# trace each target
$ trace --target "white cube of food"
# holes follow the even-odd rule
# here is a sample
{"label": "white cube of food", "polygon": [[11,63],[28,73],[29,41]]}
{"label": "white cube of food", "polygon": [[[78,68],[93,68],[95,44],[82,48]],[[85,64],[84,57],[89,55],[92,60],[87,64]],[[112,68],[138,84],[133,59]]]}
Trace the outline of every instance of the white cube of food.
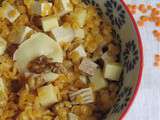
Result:
{"label": "white cube of food", "polygon": [[16,9],[9,3],[8,2],[4,2],[3,1],[2,6],[4,10],[4,16],[12,23],[20,16],[20,12]]}
{"label": "white cube of food", "polygon": [[31,8],[33,14],[37,15],[46,16],[50,14],[51,13],[52,3],[47,2],[45,1],[43,2],[35,1]]}
{"label": "white cube of food", "polygon": [[59,16],[62,16],[72,11],[73,11],[73,7],[70,1],[71,0],[59,0],[59,6],[61,6],[61,10],[59,14],[61,15]]}
{"label": "white cube of food", "polygon": [[81,71],[90,75],[94,75],[97,68],[97,64],[95,63],[91,60],[87,58],[84,58],[81,63],[79,67],[79,68]]}
{"label": "white cube of food", "polygon": [[123,68],[123,66],[119,63],[107,63],[105,64],[104,73],[104,77],[107,79],[115,81],[119,81]]}
{"label": "white cube of food", "polygon": [[68,120],[79,120],[79,117],[75,114],[70,112],[69,114],[68,112]]}
{"label": "white cube of food", "polygon": [[76,29],[74,30],[75,34],[75,37],[78,38],[82,39],[86,36],[85,35],[84,29]]}
{"label": "white cube of food", "polygon": [[94,85],[94,91],[96,91],[104,88],[107,87],[107,82],[106,82],[104,77],[103,76],[103,72],[99,69],[97,69],[95,73],[92,77],[89,78],[90,82]]}
{"label": "white cube of food", "polygon": [[33,29],[27,26],[24,26],[20,27],[20,29],[18,31],[16,38],[16,43],[20,44],[21,43],[27,39],[29,39],[27,37],[31,36],[34,31],[33,30]]}
{"label": "white cube of food", "polygon": [[80,45],[74,50],[72,51],[78,53],[78,54],[82,59],[82,57],[86,57],[87,55],[83,46],[84,45]]}
{"label": "white cube of food", "polygon": [[42,74],[42,78],[46,81],[44,82],[52,82],[58,78],[59,76],[59,74],[50,72]]}
{"label": "white cube of food", "polygon": [[55,88],[52,84],[48,85],[42,87],[37,90],[38,92],[38,99],[37,99],[40,104],[44,107],[46,107],[55,103],[58,102],[59,90],[56,86]]}
{"label": "white cube of food", "polygon": [[42,25],[44,32],[46,32],[50,31],[54,28],[59,27],[58,18],[57,16],[52,15],[50,16],[49,16],[42,18]]}
{"label": "white cube of food", "polygon": [[0,55],[3,55],[5,51],[7,46],[7,42],[1,37],[0,38]]}
{"label": "white cube of food", "polygon": [[74,19],[76,20],[80,27],[83,27],[85,24],[87,16],[87,10],[83,9],[80,10],[74,13]]}
{"label": "white cube of food", "polygon": [[51,30],[51,32],[56,40],[56,41],[61,43],[62,42],[71,42],[74,38],[74,32],[72,28],[71,27],[67,27],[61,26],[62,27],[58,27]]}

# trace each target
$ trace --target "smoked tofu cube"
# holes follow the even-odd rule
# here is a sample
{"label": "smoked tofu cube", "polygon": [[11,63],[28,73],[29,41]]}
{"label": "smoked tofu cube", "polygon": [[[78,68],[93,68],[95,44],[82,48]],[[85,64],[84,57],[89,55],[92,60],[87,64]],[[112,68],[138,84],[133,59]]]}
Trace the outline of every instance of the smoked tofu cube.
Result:
{"label": "smoked tofu cube", "polygon": [[6,18],[12,23],[20,16],[20,12],[9,3],[5,1],[5,2],[2,3],[2,6],[4,10],[4,13],[3,13],[5,17]]}
{"label": "smoked tofu cube", "polygon": [[85,25],[85,24],[87,16],[87,10],[85,9],[79,9],[81,10],[77,10],[74,14],[74,16],[73,14],[74,18],[81,28],[82,27]]}
{"label": "smoked tofu cube", "polygon": [[55,88],[52,84],[48,85],[42,87],[38,89],[38,98],[37,99],[41,106],[42,105],[44,107],[46,107],[55,103],[59,101],[58,98],[59,94],[59,90],[56,86]]}
{"label": "smoked tofu cube", "polygon": [[20,28],[17,33],[16,38],[16,43],[20,44],[21,43],[27,39],[29,39],[27,37],[31,36],[34,31],[33,30],[33,29],[27,26],[24,26],[20,27]]}
{"label": "smoked tofu cube", "polygon": [[97,91],[106,87],[107,87],[107,82],[106,82],[104,77],[103,76],[103,72],[99,69],[97,69],[94,75],[91,77],[89,79],[92,85],[93,84],[94,85],[94,89],[92,90]]}
{"label": "smoked tofu cube", "polygon": [[75,34],[76,39],[77,38],[84,39],[85,37],[85,33],[83,29],[76,29],[74,30]]}
{"label": "smoked tofu cube", "polygon": [[7,42],[1,37],[0,38],[0,55],[3,55],[5,51],[7,46]]}
{"label": "smoked tofu cube", "polygon": [[94,75],[96,70],[98,66],[98,65],[91,60],[87,58],[84,58],[81,63],[79,67],[79,68],[81,71],[90,75]]}
{"label": "smoked tofu cube", "polygon": [[71,27],[67,27],[61,26],[62,27],[58,27],[51,30],[52,35],[53,35],[57,42],[61,43],[62,41],[62,43],[65,42],[63,43],[70,42],[74,39],[75,34],[74,36],[74,31]]}
{"label": "smoked tofu cube", "polygon": [[104,77],[107,79],[114,81],[119,81],[123,68],[123,66],[119,63],[107,63],[105,64],[104,73]]}
{"label": "smoked tofu cube", "polygon": [[46,32],[50,31],[54,28],[60,27],[59,26],[58,19],[59,18],[53,15],[45,17],[42,18],[42,25],[44,32]]}
{"label": "smoked tofu cube", "polygon": [[77,53],[79,53],[77,54],[81,57],[80,58],[84,57],[88,56],[87,55],[83,46],[84,45],[80,45],[74,50],[72,51]]}
{"label": "smoked tofu cube", "polygon": [[33,14],[42,16],[46,16],[50,14],[51,13],[52,3],[44,1],[44,2],[35,1],[31,8]]}

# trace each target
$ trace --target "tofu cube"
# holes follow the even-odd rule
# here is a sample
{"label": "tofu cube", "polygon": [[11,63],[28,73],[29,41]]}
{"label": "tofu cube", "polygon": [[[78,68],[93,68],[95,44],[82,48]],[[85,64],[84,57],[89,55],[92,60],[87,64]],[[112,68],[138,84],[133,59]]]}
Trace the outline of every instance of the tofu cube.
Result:
{"label": "tofu cube", "polygon": [[80,9],[79,11],[77,10],[78,11],[74,13],[74,18],[81,28],[82,27],[85,25],[85,24],[87,16],[87,10],[85,9]]}
{"label": "tofu cube", "polygon": [[3,10],[4,8],[4,13],[3,13],[5,17],[6,18],[12,23],[20,16],[20,12],[16,9],[9,3],[5,1],[2,3]]}
{"label": "tofu cube", "polygon": [[56,40],[56,41],[61,43],[62,42],[66,43],[67,42],[71,42],[74,38],[74,31],[71,27],[67,27],[61,26],[62,27],[58,27],[51,30],[51,32]]}
{"label": "tofu cube", "polygon": [[59,26],[58,19],[59,18],[53,15],[45,17],[42,18],[42,25],[44,32],[46,32],[50,31],[54,28],[60,27]]}
{"label": "tofu cube", "polygon": [[104,73],[104,77],[107,79],[114,81],[119,81],[123,68],[123,66],[119,63],[107,63],[105,64]]}
{"label": "tofu cube", "polygon": [[58,12],[60,12],[59,15],[62,16],[72,11],[73,11],[73,7],[70,1],[71,0],[59,0],[59,6],[61,6],[61,10]]}
{"label": "tofu cube", "polygon": [[7,42],[1,37],[0,38],[0,55],[3,55],[5,51],[7,46]]}
{"label": "tofu cube", "polygon": [[81,71],[90,75],[94,75],[98,65],[91,60],[87,58],[84,58],[81,63],[79,67],[79,68]]}
{"label": "tofu cube", "polygon": [[74,50],[72,51],[77,53],[79,53],[77,54],[81,57],[80,58],[84,57],[88,56],[87,55],[83,46],[84,45],[80,45]]}
{"label": "tofu cube", "polygon": [[76,29],[74,30],[75,34],[76,39],[77,38],[84,39],[85,38],[85,34],[84,29]]}
{"label": "tofu cube", "polygon": [[89,78],[90,82],[94,85],[94,89],[92,90],[97,91],[106,87],[107,87],[107,82],[106,82],[104,77],[103,76],[103,72],[99,69],[97,69],[95,73],[92,77]]}
{"label": "tofu cube", "polygon": [[33,14],[42,16],[46,16],[50,14],[51,13],[52,3],[44,1],[44,2],[35,1],[31,8]]}
{"label": "tofu cube", "polygon": [[31,36],[34,31],[33,30],[33,29],[27,26],[21,26],[23,27],[19,27],[21,28],[19,29],[17,34],[16,37],[16,43],[20,44],[21,43],[27,39],[27,36],[28,38],[30,34]]}
{"label": "tofu cube", "polygon": [[56,87],[55,87],[51,84],[44,86],[40,88],[36,91],[38,91],[38,98],[37,99],[40,104],[44,107],[46,107],[55,103],[58,102],[59,89]]}

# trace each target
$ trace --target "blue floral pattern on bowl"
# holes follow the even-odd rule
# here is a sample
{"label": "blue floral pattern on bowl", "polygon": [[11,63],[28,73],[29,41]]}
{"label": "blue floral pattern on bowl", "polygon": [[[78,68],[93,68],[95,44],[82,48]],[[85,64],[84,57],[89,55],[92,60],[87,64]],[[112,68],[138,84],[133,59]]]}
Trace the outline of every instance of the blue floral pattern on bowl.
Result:
{"label": "blue floral pattern on bowl", "polygon": [[104,3],[106,10],[106,12],[105,12],[108,17],[109,15],[109,17],[111,21],[112,25],[116,25],[119,29],[125,24],[125,14],[126,14],[124,9],[123,8],[117,1],[113,0],[106,0],[105,5]]}
{"label": "blue floral pattern on bowl", "polygon": [[120,57],[122,62],[124,66],[124,71],[122,77],[123,78],[122,83],[121,89],[118,95],[117,103],[115,104],[108,114],[106,120],[118,120],[123,117],[121,116],[124,111],[125,111],[134,95],[138,85],[140,79],[142,67],[142,63],[143,61],[141,56],[142,56],[141,46],[138,34],[133,22],[128,12],[123,4],[123,0],[82,0],[87,4],[91,4],[96,7],[97,10],[99,15],[105,17],[103,18],[110,22],[113,28],[112,34],[114,37],[115,44],[121,46],[121,55]]}

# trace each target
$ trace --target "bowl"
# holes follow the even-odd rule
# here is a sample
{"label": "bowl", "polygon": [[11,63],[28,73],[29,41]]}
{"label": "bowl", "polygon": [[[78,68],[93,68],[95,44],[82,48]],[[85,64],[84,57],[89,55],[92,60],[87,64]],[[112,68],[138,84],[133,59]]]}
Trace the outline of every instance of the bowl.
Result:
{"label": "bowl", "polygon": [[108,114],[106,116],[106,120],[119,120],[123,119],[126,114],[131,106],[136,96],[138,89],[140,85],[142,73],[143,65],[143,50],[142,43],[138,29],[136,23],[134,19],[123,0],[85,0],[83,1],[87,4],[91,4],[95,6],[97,10],[99,15],[101,16],[111,24],[113,28],[113,32],[112,33],[115,40],[121,47],[121,62],[123,63],[124,67],[124,72],[123,70],[121,89],[118,94],[118,99],[116,103],[112,108]]}

